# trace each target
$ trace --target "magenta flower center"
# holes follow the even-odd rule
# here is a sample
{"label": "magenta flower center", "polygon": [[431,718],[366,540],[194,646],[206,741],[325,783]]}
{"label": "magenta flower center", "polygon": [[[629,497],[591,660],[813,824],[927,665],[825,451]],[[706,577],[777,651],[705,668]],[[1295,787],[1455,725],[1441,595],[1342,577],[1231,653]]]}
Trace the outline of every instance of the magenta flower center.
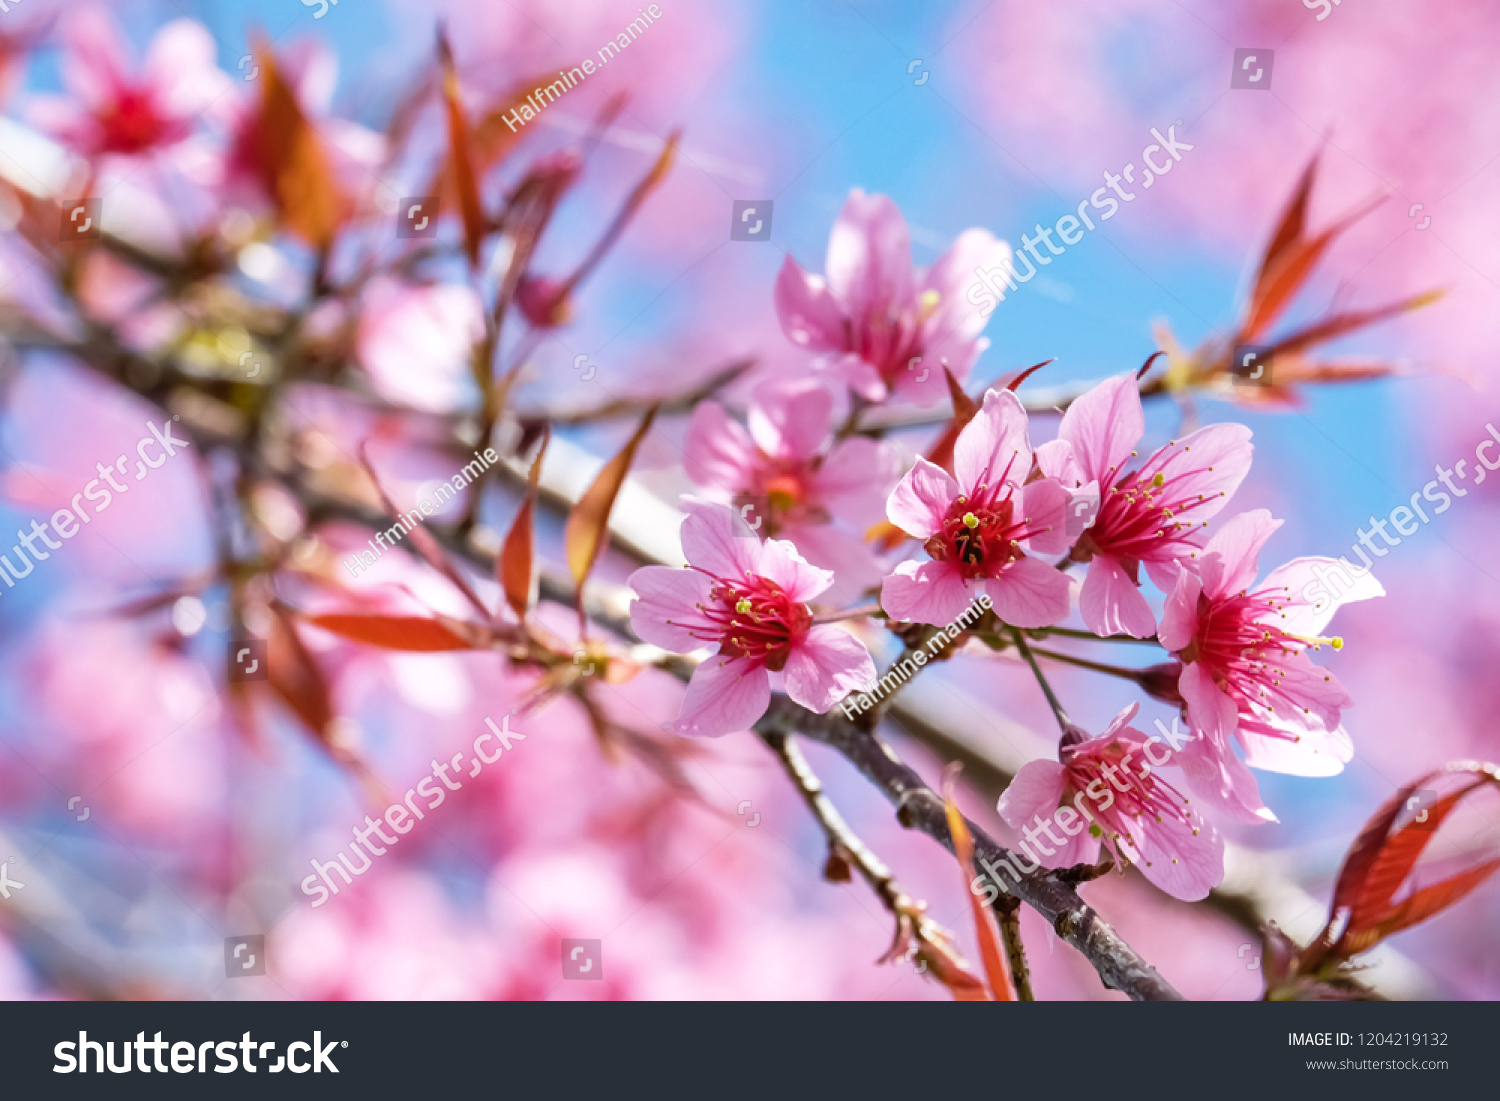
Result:
{"label": "magenta flower center", "polygon": [[928,538],[924,547],[934,560],[955,563],[965,579],[994,578],[1011,561],[1024,557],[1020,542],[1036,533],[1027,518],[1018,517],[1012,486],[1003,482],[997,491],[981,484],[973,497],[960,496],[953,501],[939,531]]}
{"label": "magenta flower center", "polygon": [[106,151],[121,154],[135,154],[150,148],[167,137],[168,126],[158,111],[151,93],[137,88],[121,88],[99,121],[105,136]]}
{"label": "magenta flower center", "polygon": [[1198,629],[1194,638],[1181,653],[1183,661],[1201,661],[1218,685],[1233,697],[1261,702],[1274,713],[1276,692],[1285,673],[1280,663],[1284,655],[1299,653],[1310,645],[1316,649],[1325,643],[1341,650],[1342,638],[1306,638],[1291,634],[1272,624],[1291,600],[1264,590],[1214,601],[1200,594],[1198,605]]}
{"label": "magenta flower center", "polygon": [[938,305],[939,295],[929,290],[913,304],[895,313],[869,314],[851,323],[846,320],[846,347],[876,368],[887,385],[894,386],[914,358],[923,355],[923,332],[926,322]]}
{"label": "magenta flower center", "polygon": [[1081,542],[1082,548],[1126,560],[1138,560],[1167,544],[1184,542],[1197,522],[1190,517],[1192,511],[1223,496],[1223,492],[1211,496],[1183,490],[1186,474],[1169,476],[1161,469],[1176,447],[1191,447],[1174,442],[1151,457],[1141,469],[1120,475],[1117,479],[1106,478],[1098,516]]}
{"label": "magenta flower center", "polygon": [[[1068,775],[1066,791],[1086,793],[1079,804],[1091,810],[1104,825],[1090,824],[1090,834],[1102,838],[1111,851],[1125,819],[1134,819],[1147,829],[1170,819],[1186,824],[1197,834],[1188,799],[1153,775],[1149,763],[1129,756],[1119,742],[1113,741],[1101,746],[1087,745],[1063,751]],[[1096,782],[1113,795],[1113,803],[1099,786],[1099,798],[1088,793],[1088,788]],[[1072,805],[1066,799],[1062,805]]]}
{"label": "magenta flower center", "polygon": [[732,658],[749,658],[776,672],[784,667],[793,643],[805,635],[812,622],[812,616],[805,604],[792,600],[776,582],[758,575],[747,575],[732,581],[716,577],[708,605],[698,605],[699,610],[712,626],[710,632],[694,635],[706,642],[719,642],[721,655]]}

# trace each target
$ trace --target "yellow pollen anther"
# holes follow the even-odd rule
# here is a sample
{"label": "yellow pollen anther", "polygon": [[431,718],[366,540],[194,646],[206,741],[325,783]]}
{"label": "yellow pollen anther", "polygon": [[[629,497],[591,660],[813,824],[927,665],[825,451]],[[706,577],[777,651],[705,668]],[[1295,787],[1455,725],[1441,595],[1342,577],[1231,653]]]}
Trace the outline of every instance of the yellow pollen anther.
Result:
{"label": "yellow pollen anther", "polygon": [[1153,477],[1152,482],[1153,486],[1158,487],[1163,486],[1166,480],[1164,473],[1158,471]]}
{"label": "yellow pollen anther", "polygon": [[980,521],[974,513],[968,512],[963,516],[962,521],[966,527],[972,530],[978,528]]}
{"label": "yellow pollen anther", "polygon": [[752,611],[753,607],[752,603],[747,598],[743,598],[736,604],[736,610],[738,614],[748,614]]}

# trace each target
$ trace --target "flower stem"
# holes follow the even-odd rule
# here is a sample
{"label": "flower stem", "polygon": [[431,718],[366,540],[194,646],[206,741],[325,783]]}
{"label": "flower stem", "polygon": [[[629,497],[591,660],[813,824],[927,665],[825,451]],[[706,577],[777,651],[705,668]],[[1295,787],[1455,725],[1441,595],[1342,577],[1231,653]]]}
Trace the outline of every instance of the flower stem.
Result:
{"label": "flower stem", "polygon": [[1059,627],[1046,627],[1027,632],[1035,639],[1044,639],[1050,635],[1089,641],[1146,643],[1153,645],[1161,645],[1154,635],[1140,639],[1129,635],[1098,636],[1092,632]]}
{"label": "flower stem", "polygon": [[1031,652],[1039,656],[1125,679],[1140,683],[1141,671],[1087,660],[1070,655],[1041,648],[1032,648]]}
{"label": "flower stem", "polygon": [[1032,648],[1028,645],[1020,628],[1010,627],[1011,632],[1021,654],[1031,668],[1039,684],[1061,727],[1066,731],[1071,724],[1060,702],[1042,672],[1033,655]]}

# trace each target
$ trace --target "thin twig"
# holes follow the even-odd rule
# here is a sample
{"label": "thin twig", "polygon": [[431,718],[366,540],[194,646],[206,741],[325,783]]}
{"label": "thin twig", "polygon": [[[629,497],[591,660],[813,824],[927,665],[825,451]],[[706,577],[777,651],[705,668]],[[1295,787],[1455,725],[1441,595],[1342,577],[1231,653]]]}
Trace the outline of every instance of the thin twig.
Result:
{"label": "thin twig", "polygon": [[1032,670],[1061,728],[1066,731],[1071,724],[1062,705],[1042,672],[1022,631],[1018,628],[1012,627],[1011,632],[1018,649]]}

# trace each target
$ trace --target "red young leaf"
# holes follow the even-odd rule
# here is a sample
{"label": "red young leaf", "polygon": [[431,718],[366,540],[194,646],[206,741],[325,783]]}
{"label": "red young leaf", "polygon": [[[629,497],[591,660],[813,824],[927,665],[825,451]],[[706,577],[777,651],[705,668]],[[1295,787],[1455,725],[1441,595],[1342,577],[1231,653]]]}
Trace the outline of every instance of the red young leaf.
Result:
{"label": "red young leaf", "polygon": [[968,897],[976,927],[979,944],[991,996],[998,1001],[1015,1001],[1016,997],[1006,970],[1004,952],[993,913],[980,897],[970,890],[971,877],[975,874],[973,842],[965,820],[953,800],[952,791],[959,766],[956,761],[943,771],[942,791],[950,834],[962,873],[964,893]]}
{"label": "red young leaf", "polygon": [[450,177],[457,190],[464,229],[465,247],[471,266],[477,268],[480,248],[485,229],[485,220],[478,192],[478,188],[470,147],[470,130],[463,106],[453,56],[444,31],[439,33],[438,43],[443,75],[443,95],[448,124]]}
{"label": "red young leaf", "polygon": [[411,652],[432,652],[474,649],[474,640],[459,634],[439,620],[416,616],[336,614],[309,615],[306,622],[350,640],[386,649]]}
{"label": "red young leaf", "polygon": [[606,541],[609,517],[616,498],[633,461],[637,449],[650,428],[658,407],[654,405],[647,412],[640,425],[622,450],[602,468],[588,489],[573,507],[566,523],[564,537],[567,560],[577,586],[581,605],[583,585]]}
{"label": "red young leaf", "polygon": [[507,535],[500,554],[496,560],[497,575],[509,605],[519,619],[524,619],[531,602],[533,575],[534,537],[534,508],[537,495],[541,465],[550,439],[550,425],[545,431],[544,438],[530,469],[526,495]]}
{"label": "red young leaf", "polygon": [[1318,157],[1316,153],[1304,170],[1273,235],[1259,269],[1257,283],[1262,282],[1270,269],[1281,257],[1289,246],[1302,238],[1306,217],[1307,207],[1318,164]]}

